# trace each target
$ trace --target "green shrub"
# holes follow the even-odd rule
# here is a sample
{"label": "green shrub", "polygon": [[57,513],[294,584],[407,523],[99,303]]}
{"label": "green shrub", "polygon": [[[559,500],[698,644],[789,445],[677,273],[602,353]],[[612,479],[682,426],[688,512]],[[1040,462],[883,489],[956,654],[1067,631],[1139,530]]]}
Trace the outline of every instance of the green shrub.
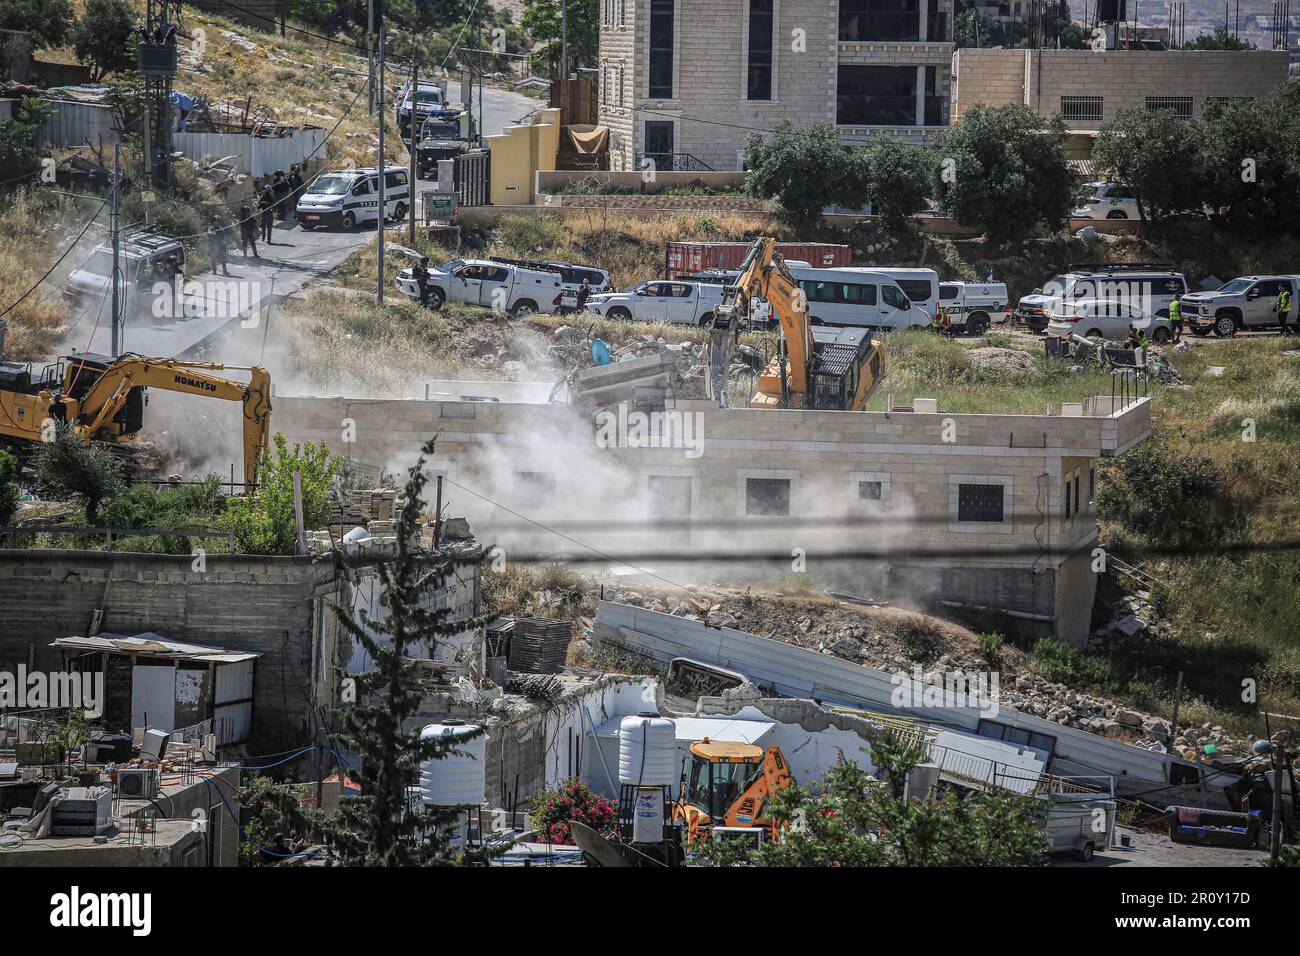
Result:
{"label": "green shrub", "polygon": [[986,632],[978,634],[977,641],[980,654],[991,665],[997,664],[1000,657],[1000,653],[1005,640],[1002,634],[995,632]]}
{"label": "green shrub", "polygon": [[1123,530],[1157,546],[1207,546],[1225,542],[1241,532],[1245,526],[1246,508],[1231,480],[1212,458],[1175,449],[1168,441],[1148,439],[1105,466],[1096,499],[1101,517],[1116,522]]}
{"label": "green shrub", "polygon": [[1068,645],[1049,637],[1042,637],[1033,646],[1031,667],[1040,676],[1047,680],[1072,686],[1106,687],[1112,682],[1109,669],[1102,660],[1084,653]]}
{"label": "green shrub", "polygon": [[226,510],[219,517],[218,528],[234,532],[237,551],[250,554],[283,555],[294,554],[296,550],[296,523],[292,474],[300,472],[304,528],[320,528],[327,522],[329,513],[329,490],[342,461],[338,456],[332,456],[324,442],[314,445],[294,445],[291,452],[282,433],[274,436],[275,456],[264,450],[259,460],[257,492],[255,496],[228,499]]}

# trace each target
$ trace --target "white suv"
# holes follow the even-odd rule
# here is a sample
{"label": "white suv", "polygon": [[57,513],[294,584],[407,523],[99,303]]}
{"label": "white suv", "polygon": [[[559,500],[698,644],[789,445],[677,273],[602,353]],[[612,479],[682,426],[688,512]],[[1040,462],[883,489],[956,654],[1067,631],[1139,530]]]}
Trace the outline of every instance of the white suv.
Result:
{"label": "white suv", "polygon": [[1107,220],[1137,220],[1141,218],[1136,197],[1131,188],[1127,184],[1117,183],[1093,182],[1084,185],[1091,191],[1091,197],[1086,204],[1072,211],[1071,217],[1078,219]]}

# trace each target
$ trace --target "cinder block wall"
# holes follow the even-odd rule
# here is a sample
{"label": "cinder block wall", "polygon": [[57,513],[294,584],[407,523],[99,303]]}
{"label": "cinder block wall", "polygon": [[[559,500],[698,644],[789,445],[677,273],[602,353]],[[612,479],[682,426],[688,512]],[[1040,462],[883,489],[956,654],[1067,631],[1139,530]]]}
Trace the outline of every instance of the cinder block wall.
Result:
{"label": "cinder block wall", "polygon": [[94,609],[105,609],[101,630],[129,634],[155,629],[173,640],[261,653],[254,670],[254,733],[288,737],[290,743],[304,742],[310,723],[314,598],[335,587],[332,565],[309,558],[209,554],[204,572],[192,571],[192,556],[68,551],[0,550],[0,665],[24,664],[45,670],[60,667],[63,655],[49,645],[57,638],[86,634]]}

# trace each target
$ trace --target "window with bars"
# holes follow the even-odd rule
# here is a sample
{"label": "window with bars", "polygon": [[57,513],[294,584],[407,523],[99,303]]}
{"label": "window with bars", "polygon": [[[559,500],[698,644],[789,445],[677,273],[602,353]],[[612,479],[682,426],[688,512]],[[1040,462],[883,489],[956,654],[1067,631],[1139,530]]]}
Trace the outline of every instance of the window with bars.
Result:
{"label": "window with bars", "polygon": [[772,91],[774,48],[773,34],[774,18],[774,0],[749,0],[748,70],[746,98],[750,100],[771,100],[774,96]]}
{"label": "window with bars", "polygon": [[1001,523],[1004,519],[1004,503],[1005,487],[1000,484],[963,484],[958,485],[958,510],[957,521],[964,522]]}
{"label": "window with bars", "polygon": [[745,515],[776,516],[790,516],[790,480],[775,478],[746,478]]}
{"label": "window with bars", "polygon": [[1147,96],[1145,101],[1147,110],[1173,110],[1179,119],[1191,119],[1193,115],[1193,98],[1181,96]]}
{"label": "window with bars", "polygon": [[1103,117],[1103,96],[1062,96],[1060,105],[1062,118],[1068,121],[1100,121]]}

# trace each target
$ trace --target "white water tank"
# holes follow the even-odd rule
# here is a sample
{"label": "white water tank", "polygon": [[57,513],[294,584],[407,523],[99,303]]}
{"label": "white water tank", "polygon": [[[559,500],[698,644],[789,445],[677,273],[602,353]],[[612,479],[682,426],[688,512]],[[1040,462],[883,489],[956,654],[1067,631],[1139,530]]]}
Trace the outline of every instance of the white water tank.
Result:
{"label": "white water tank", "polygon": [[670,786],[676,781],[678,774],[675,722],[656,713],[644,713],[624,718],[620,723],[619,776],[620,783],[646,787]]}
{"label": "white water tank", "polygon": [[460,754],[449,754],[441,759],[430,759],[422,762],[420,772],[420,787],[425,804],[436,806],[478,806],[483,802],[485,790],[486,734],[481,734],[471,740],[464,739],[478,731],[478,727],[455,720],[448,720],[441,723],[428,725],[422,729],[420,739],[443,738],[453,743]]}

